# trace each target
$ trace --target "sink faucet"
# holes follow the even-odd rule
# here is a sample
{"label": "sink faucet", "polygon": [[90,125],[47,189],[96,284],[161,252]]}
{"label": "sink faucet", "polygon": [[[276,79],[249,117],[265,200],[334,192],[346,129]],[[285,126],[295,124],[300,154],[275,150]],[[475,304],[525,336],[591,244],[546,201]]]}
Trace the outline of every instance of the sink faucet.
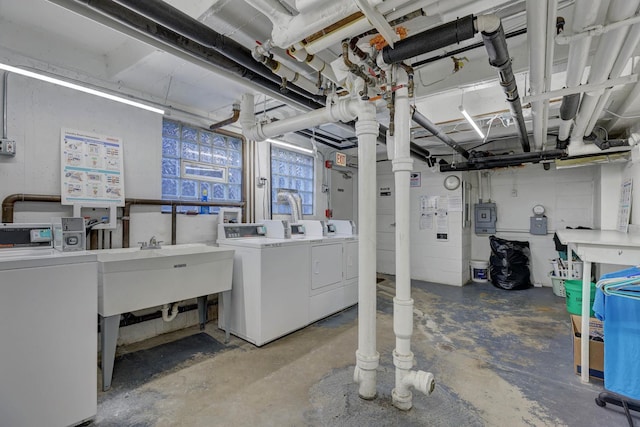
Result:
{"label": "sink faucet", "polygon": [[152,236],[149,240],[149,242],[137,242],[141,245],[140,249],[144,250],[149,249],[160,249],[162,241],[158,241],[155,236]]}

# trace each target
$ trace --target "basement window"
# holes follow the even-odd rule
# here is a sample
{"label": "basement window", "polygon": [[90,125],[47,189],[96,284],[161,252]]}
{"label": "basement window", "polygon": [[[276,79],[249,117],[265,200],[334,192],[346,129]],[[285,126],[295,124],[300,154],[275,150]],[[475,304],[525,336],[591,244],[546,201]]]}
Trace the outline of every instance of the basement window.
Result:
{"label": "basement window", "polygon": [[[243,174],[242,155],[243,145],[241,139],[221,133],[213,132],[180,122],[163,119],[162,146],[162,199],[170,200],[193,201],[216,201],[242,201],[242,178]],[[202,208],[195,206],[178,206],[178,212],[183,213],[196,211],[202,214],[216,214],[219,208]],[[171,212],[170,206],[163,206],[162,212]]]}
{"label": "basement window", "polygon": [[272,146],[271,151],[272,214],[291,214],[291,208],[287,202],[278,203],[277,197],[278,190],[285,189],[297,190],[302,200],[302,215],[313,215],[314,209],[314,158],[304,154]]}

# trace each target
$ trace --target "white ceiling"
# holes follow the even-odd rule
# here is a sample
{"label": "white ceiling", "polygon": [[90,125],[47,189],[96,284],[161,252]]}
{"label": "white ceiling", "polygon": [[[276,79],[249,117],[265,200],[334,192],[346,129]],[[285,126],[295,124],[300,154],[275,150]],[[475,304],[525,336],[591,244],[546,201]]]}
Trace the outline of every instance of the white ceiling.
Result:
{"label": "white ceiling", "polygon": [[[40,69],[64,77],[85,82],[165,107],[170,115],[191,120],[203,126],[227,118],[244,92],[256,93],[257,112],[286,103],[283,97],[263,96],[259,87],[207,64],[176,55],[171,49],[161,49],[45,0],[0,0],[0,60],[11,65]],[[420,112],[442,126],[455,139],[466,147],[476,147],[480,142],[457,110],[462,103],[486,130],[491,126],[491,137],[515,136],[516,132],[496,72],[488,63],[485,47],[481,47],[456,55],[464,58],[460,71],[454,72],[452,58],[445,58],[416,68],[416,106]],[[169,0],[170,4],[251,50],[256,46],[256,41],[265,42],[273,35],[270,19],[243,0]],[[477,14],[494,13],[501,17],[506,33],[527,27],[526,1],[484,0],[480,1],[460,0],[437,1],[415,0],[386,0],[398,6],[413,5],[415,10],[419,5],[432,14],[403,22],[410,35],[470,13]],[[526,95],[529,87],[529,42],[526,34],[507,39],[521,98]],[[564,87],[568,47],[556,44],[551,90]],[[421,128],[414,126],[414,141],[436,153],[447,154],[453,151]],[[313,81],[317,79],[316,72],[287,56],[281,48],[273,49],[274,57]],[[606,109],[615,112],[629,94],[633,84],[616,88]],[[571,28],[575,4],[581,1],[560,0],[557,12],[567,23],[565,29]],[[411,59],[410,64],[479,42],[481,38],[477,34],[474,39]],[[280,107],[261,115],[277,119],[299,114],[298,107]],[[557,96],[549,107],[549,134],[557,132],[559,100]],[[317,54],[327,62],[337,58],[342,49],[336,44]],[[518,149],[520,143],[513,139],[485,146],[490,149]],[[634,119],[621,119],[610,131],[620,134],[633,125]],[[292,9],[298,4],[311,4],[311,0],[271,0],[263,3],[281,3]],[[640,115],[640,104],[634,100],[624,112],[625,117]],[[609,1],[600,2],[598,23],[604,23]],[[334,135],[350,136],[342,127],[323,127]],[[56,0],[81,10],[84,1]],[[531,128],[531,113],[528,105],[523,105],[527,126]],[[598,124],[609,124],[613,116],[604,111]],[[388,122],[387,113],[383,111],[378,114],[381,122]],[[599,37],[593,37],[591,53],[597,48]],[[556,144],[552,134],[547,142],[549,146]]]}

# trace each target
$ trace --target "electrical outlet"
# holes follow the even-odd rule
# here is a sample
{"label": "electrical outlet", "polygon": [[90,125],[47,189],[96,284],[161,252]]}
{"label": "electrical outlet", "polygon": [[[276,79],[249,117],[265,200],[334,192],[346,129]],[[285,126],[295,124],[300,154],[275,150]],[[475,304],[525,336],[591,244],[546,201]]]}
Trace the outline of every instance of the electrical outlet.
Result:
{"label": "electrical outlet", "polygon": [[0,139],[0,155],[7,156],[15,156],[16,152],[16,150],[15,141],[7,139],[1,138]]}
{"label": "electrical outlet", "polygon": [[513,197],[517,197],[518,195],[518,193],[516,189],[512,189],[511,192],[511,196]]}

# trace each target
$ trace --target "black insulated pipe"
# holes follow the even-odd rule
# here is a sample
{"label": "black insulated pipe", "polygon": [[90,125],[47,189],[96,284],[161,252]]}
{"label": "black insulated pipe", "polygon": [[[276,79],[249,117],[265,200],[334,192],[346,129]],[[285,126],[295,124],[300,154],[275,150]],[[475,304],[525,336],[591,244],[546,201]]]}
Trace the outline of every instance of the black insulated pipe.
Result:
{"label": "black insulated pipe", "polygon": [[473,15],[469,15],[441,25],[407,38],[399,41],[395,43],[393,49],[389,46],[384,47],[382,51],[382,56],[385,63],[390,64],[396,63],[438,49],[443,48],[455,43],[473,38],[476,32]]}
{"label": "black insulated pipe", "polygon": [[567,157],[566,151],[556,149],[537,152],[522,153],[514,154],[472,158],[470,161],[451,164],[440,164],[440,172],[465,171],[479,170],[499,168],[514,166],[519,166],[528,163],[538,163],[542,161],[553,160]]}
{"label": "black insulated pipe", "polygon": [[[211,28],[167,3],[159,0],[115,0],[113,1],[187,38],[212,49],[231,60],[261,76],[279,84],[280,79],[269,72],[253,58],[251,51],[239,43],[215,31]],[[322,102],[322,98],[310,95],[311,99]]]}
{"label": "black insulated pipe", "polygon": [[560,118],[566,121],[574,119],[577,113],[580,101],[580,93],[575,94],[567,95],[563,97],[562,102],[560,108]]}
{"label": "black insulated pipe", "polygon": [[521,144],[524,152],[530,152],[530,146],[521,104],[518,93],[515,77],[513,72],[502,23],[496,31],[490,32],[481,32],[489,58],[489,63],[498,70],[500,79],[501,85],[507,97],[512,115],[516,119],[518,132],[520,137]]}
{"label": "black insulated pipe", "polygon": [[470,157],[469,152],[462,147],[450,137],[439,127],[432,122],[425,116],[421,114],[418,110],[414,108],[412,116],[412,120],[419,125],[430,132],[439,139],[452,148],[457,152],[467,159]]}
{"label": "black insulated pipe", "polygon": [[68,5],[72,4],[87,8],[88,11],[95,11],[117,24],[131,29],[138,33],[159,43],[173,48],[183,54],[221,70],[235,74],[239,77],[252,82],[264,88],[266,92],[289,99],[294,104],[304,108],[315,109],[324,107],[324,105],[312,99],[308,93],[302,94],[290,90],[286,93],[281,93],[280,84],[270,80],[274,76],[265,70],[270,79],[253,72],[233,61],[211,48],[204,46],[169,29],[156,23],[149,19],[125,7],[121,6],[110,0],[48,0],[53,3],[78,13],[83,13]]}

